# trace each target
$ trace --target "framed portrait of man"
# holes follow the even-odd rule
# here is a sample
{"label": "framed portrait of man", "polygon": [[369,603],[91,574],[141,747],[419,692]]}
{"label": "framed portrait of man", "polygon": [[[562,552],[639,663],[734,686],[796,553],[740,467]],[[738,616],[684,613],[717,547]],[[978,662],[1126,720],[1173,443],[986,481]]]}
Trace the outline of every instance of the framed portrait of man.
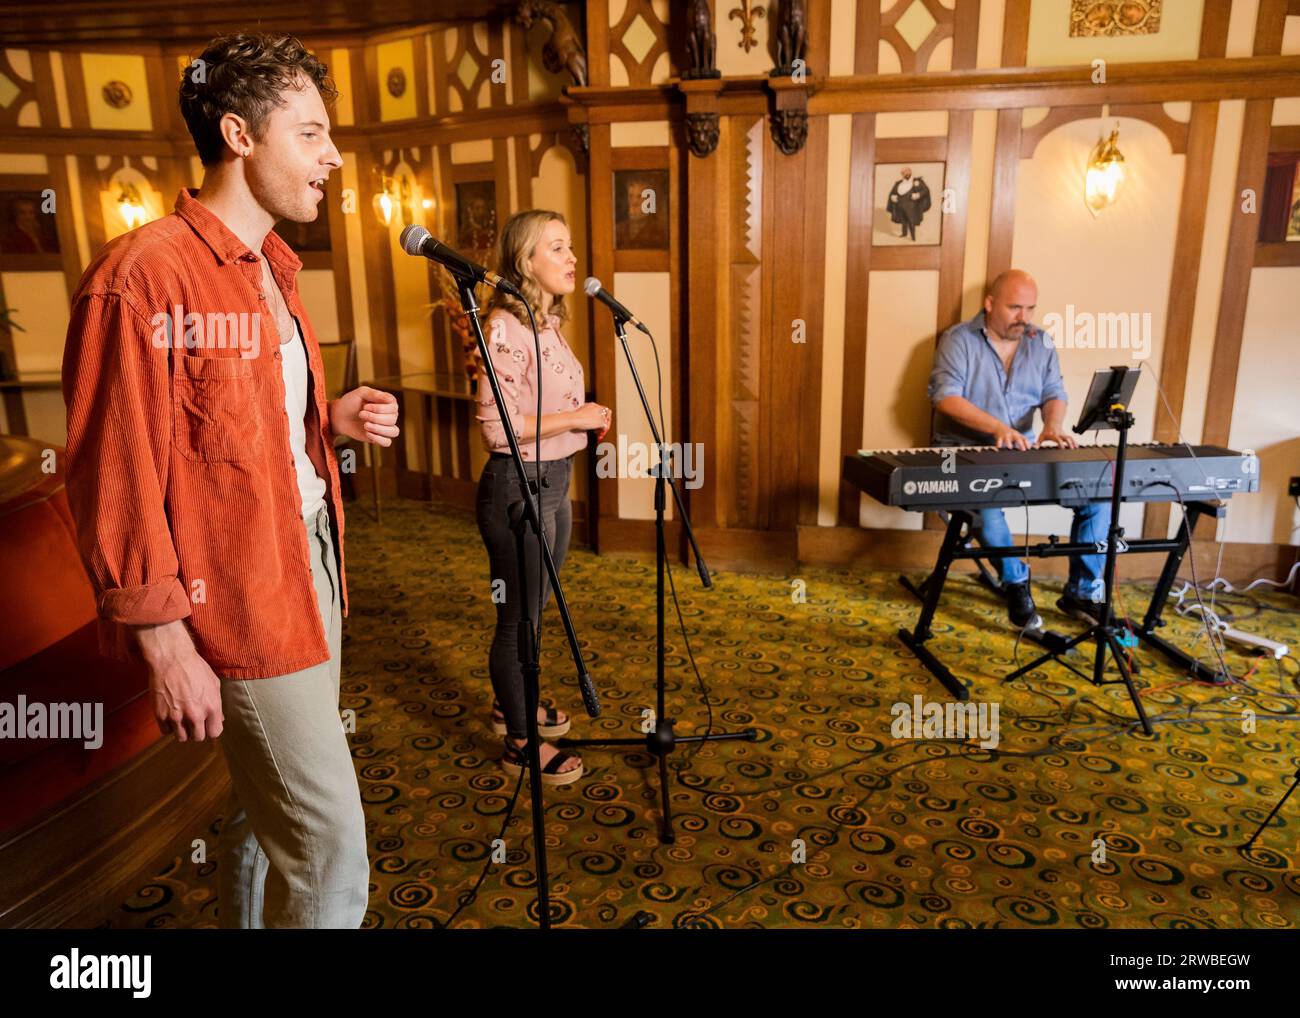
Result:
{"label": "framed portrait of man", "polygon": [[666,169],[626,169],[614,171],[615,248],[619,250],[650,250],[667,251],[669,247],[669,175]]}
{"label": "framed portrait of man", "polygon": [[875,166],[872,243],[876,246],[927,246],[941,244],[942,199],[945,164],[941,162],[924,163],[882,163]]}

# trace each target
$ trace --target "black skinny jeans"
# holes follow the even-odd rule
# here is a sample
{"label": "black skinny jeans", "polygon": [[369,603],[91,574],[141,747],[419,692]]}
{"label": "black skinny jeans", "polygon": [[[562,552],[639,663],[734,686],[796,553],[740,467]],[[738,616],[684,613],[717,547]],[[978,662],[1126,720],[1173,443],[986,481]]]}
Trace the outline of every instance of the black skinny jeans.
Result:
{"label": "black skinny jeans", "polygon": [[[514,464],[508,455],[492,454],[480,476],[476,504],[477,523],[488,553],[498,620],[488,662],[493,689],[506,719],[509,737],[523,740],[528,732],[524,691],[524,680],[517,642],[521,605],[525,605],[533,624],[537,624],[537,595],[539,578],[545,582],[545,597],[548,602],[552,588],[540,557],[535,535],[530,527],[525,527],[525,584],[520,583],[515,536],[509,525],[509,505],[523,500]],[[557,572],[561,569],[566,556],[572,528],[572,509],[568,495],[573,458],[541,462],[541,515]],[[526,461],[525,466],[530,481],[538,464]],[[498,592],[497,580],[504,580],[504,599]]]}

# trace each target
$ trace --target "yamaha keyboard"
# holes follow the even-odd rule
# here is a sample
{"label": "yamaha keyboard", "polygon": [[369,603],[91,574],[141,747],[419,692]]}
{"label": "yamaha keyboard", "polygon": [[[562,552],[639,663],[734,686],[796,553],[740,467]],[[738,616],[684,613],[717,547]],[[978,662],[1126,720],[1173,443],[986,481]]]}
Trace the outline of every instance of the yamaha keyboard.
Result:
{"label": "yamaha keyboard", "polygon": [[[867,450],[845,457],[843,478],[883,504],[916,511],[965,510],[1026,505],[1076,505],[1111,497],[1115,446],[1097,445],[1073,449],[1049,447],[1021,450],[986,447],[946,447],[879,451]],[[1218,501],[1234,494],[1259,491],[1259,462],[1252,453],[1211,446],[1129,443],[1122,500],[1131,502]]]}

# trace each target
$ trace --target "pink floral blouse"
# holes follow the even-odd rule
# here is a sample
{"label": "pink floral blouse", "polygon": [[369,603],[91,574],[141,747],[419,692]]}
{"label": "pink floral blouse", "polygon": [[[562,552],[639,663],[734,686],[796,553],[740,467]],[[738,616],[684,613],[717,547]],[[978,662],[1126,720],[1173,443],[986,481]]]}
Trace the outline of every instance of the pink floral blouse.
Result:
{"label": "pink floral blouse", "polygon": [[[484,324],[487,344],[506,405],[506,412],[517,437],[521,435],[524,417],[537,414],[537,387],[536,350],[531,330],[503,309],[496,309]],[[577,410],[585,401],[584,374],[581,365],[559,331],[559,318],[549,315],[538,322],[542,365],[542,415]],[[481,371],[478,384],[479,420],[485,446],[490,452],[503,453],[509,449],[498,409],[486,377]],[[562,459],[586,447],[588,436],[586,430],[570,430],[541,439],[541,461]],[[530,461],[536,458],[536,442],[520,440],[523,460]]]}

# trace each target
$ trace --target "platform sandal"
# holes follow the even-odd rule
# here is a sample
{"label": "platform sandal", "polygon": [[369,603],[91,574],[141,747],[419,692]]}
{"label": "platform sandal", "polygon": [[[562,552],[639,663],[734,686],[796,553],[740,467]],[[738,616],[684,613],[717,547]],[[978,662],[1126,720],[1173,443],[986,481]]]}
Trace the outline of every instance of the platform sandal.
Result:
{"label": "platform sandal", "polygon": [[[568,760],[576,758],[576,754],[558,750],[547,764],[542,767],[541,777],[544,786],[560,786],[569,784],[581,778],[584,772],[584,768],[580,760],[578,766],[564,772],[558,771]],[[518,777],[527,766],[527,746],[516,747],[511,740],[507,740],[504,753],[499,761],[503,770],[512,777]]]}

